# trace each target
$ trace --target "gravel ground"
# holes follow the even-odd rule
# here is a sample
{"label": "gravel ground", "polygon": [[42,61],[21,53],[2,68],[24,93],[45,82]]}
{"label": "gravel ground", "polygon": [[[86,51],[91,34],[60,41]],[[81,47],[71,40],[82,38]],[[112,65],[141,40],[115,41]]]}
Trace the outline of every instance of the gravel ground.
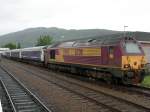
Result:
{"label": "gravel ground", "polygon": [[[61,89],[62,88],[57,87],[54,85],[43,80],[38,77],[31,75],[22,70],[17,68],[18,64],[20,66],[24,66],[24,67],[36,72],[42,75],[50,75],[46,77],[49,78],[54,78],[50,76],[57,74],[53,72],[50,72],[43,70],[45,69],[40,69],[34,66],[29,65],[20,63],[17,63],[13,61],[8,60],[4,60],[0,63],[3,65],[7,66],[7,69],[12,73],[20,80],[42,100],[48,107],[48,108],[52,108],[54,111],[59,112],[95,112],[93,111],[97,112],[98,108],[99,107],[94,107],[94,104],[90,103],[87,103],[85,99],[78,100],[78,96],[77,96],[66,91]],[[150,98],[135,94],[134,93],[130,94],[125,92],[125,93],[115,90],[106,88],[92,84],[80,81],[77,81],[81,84],[83,84],[93,89],[108,93],[115,96],[120,97],[127,100],[144,106],[149,107],[150,107]],[[67,77],[61,76],[60,76],[61,78],[68,79],[74,82],[76,82],[76,79],[72,79]],[[60,93],[61,90],[61,95]],[[76,105],[79,104],[81,105]]]}
{"label": "gravel ground", "polygon": [[83,99],[78,97],[78,96],[62,89],[62,88],[57,87],[57,86],[46,81],[38,77],[25,72],[25,71],[22,70],[17,68],[17,67],[12,65],[14,64],[10,61],[5,62],[4,61],[0,64],[7,66],[7,70],[8,70],[12,73],[30,89],[35,95],[39,97],[42,102],[44,102],[45,105],[47,105],[47,107],[51,109],[55,112],[97,112],[101,110],[103,110],[100,112],[106,112],[104,111],[110,112],[112,111],[105,110],[99,106],[97,106],[93,103],[87,102],[83,97]]}

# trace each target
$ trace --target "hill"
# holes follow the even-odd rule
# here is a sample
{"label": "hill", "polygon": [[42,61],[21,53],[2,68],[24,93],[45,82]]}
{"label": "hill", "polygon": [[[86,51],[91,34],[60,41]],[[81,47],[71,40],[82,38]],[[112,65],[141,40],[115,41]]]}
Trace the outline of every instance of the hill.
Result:
{"label": "hill", "polygon": [[[33,46],[35,45],[37,40],[40,36],[41,35],[49,35],[53,37],[53,41],[61,41],[72,40],[88,38],[95,37],[100,37],[98,38],[104,37],[102,38],[109,37],[115,37],[122,36],[124,32],[116,31],[101,29],[91,29],[77,30],[73,29],[69,30],[53,27],[49,28],[41,27],[37,27],[39,28],[31,28],[16,32],[15,32],[0,36],[0,46],[1,46],[7,43],[11,42],[16,43],[20,42],[22,46],[22,47],[26,47]],[[131,35],[135,37],[139,40],[149,40],[150,42],[150,33],[146,32],[128,32],[127,35]]]}
{"label": "hill", "polygon": [[9,42],[17,43],[20,42],[23,47],[35,46],[33,45],[35,45],[37,40],[40,36],[41,35],[49,35],[53,37],[53,41],[64,41],[68,40],[84,38],[91,37],[107,35],[115,34],[119,32],[115,31],[99,29],[94,29],[78,30],[73,30],[75,29],[69,30],[57,28],[54,27],[50,28],[38,27],[40,28],[31,28],[16,32],[15,32],[0,36],[0,46],[1,46]]}

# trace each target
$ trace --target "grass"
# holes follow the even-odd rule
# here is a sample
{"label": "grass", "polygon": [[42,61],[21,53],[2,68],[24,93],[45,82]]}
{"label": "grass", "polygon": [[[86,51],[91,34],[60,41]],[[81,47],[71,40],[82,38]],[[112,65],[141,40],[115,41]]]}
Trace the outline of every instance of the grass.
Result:
{"label": "grass", "polygon": [[150,87],[150,75],[149,75],[147,76],[146,76],[141,84],[141,85],[146,87]]}

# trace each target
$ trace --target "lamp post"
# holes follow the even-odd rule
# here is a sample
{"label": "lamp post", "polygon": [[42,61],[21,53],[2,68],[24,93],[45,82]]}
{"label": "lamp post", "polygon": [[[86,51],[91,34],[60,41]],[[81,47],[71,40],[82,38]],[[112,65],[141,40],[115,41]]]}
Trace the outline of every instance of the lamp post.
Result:
{"label": "lamp post", "polygon": [[124,36],[125,38],[126,34],[125,28],[129,26],[124,26]]}

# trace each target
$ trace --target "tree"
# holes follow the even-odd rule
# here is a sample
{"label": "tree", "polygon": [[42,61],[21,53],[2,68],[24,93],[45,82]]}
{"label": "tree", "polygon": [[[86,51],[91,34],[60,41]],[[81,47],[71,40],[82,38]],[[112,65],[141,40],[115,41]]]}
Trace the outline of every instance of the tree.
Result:
{"label": "tree", "polygon": [[3,46],[2,47],[13,49],[16,49],[17,48],[16,44],[11,43],[7,43],[9,44],[6,44]]}
{"label": "tree", "polygon": [[21,47],[20,41],[18,44],[17,42],[17,49],[20,49]]}
{"label": "tree", "polygon": [[40,36],[40,38],[38,38],[36,46],[41,46],[53,44],[52,43],[53,38],[51,36],[47,35],[43,36]]}

